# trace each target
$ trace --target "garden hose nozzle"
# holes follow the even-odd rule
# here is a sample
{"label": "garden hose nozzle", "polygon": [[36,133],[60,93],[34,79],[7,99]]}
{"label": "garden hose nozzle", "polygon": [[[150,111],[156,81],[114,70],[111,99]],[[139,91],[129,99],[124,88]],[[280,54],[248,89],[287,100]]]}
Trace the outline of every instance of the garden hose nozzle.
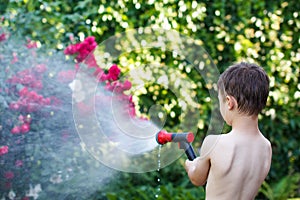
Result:
{"label": "garden hose nozzle", "polygon": [[162,130],[156,134],[156,139],[157,143],[162,145],[167,143],[170,142],[178,142],[179,146],[180,149],[184,149],[187,156],[189,160],[194,160],[196,157],[193,148],[190,143],[193,142],[194,138],[194,134],[190,132],[186,133],[168,133],[167,131],[163,130]]}

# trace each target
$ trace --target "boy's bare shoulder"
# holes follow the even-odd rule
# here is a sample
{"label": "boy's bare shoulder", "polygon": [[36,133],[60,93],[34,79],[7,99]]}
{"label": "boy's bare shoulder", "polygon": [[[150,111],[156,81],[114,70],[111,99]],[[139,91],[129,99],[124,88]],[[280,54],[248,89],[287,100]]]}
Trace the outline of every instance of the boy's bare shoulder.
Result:
{"label": "boy's bare shoulder", "polygon": [[220,139],[220,136],[222,135],[210,135],[206,136],[202,144],[201,149],[201,157],[205,157],[209,155],[213,150],[217,144]]}
{"label": "boy's bare shoulder", "polygon": [[272,156],[272,146],[271,142],[265,137],[261,134],[261,136],[262,140],[261,138],[263,148],[265,148],[268,153],[271,154],[270,156]]}
{"label": "boy's bare shoulder", "polygon": [[232,150],[238,148],[242,146],[244,150],[246,148],[244,147],[254,148],[258,150],[268,151],[272,151],[271,145],[270,141],[261,134],[259,134],[256,136],[243,136],[239,135],[239,136],[228,133],[227,134],[211,135],[206,136],[201,147],[201,154],[200,152],[201,157],[207,157],[205,156],[211,157],[216,154],[213,152],[217,152],[220,153],[232,149]]}
{"label": "boy's bare shoulder", "polygon": [[267,146],[271,147],[271,142],[265,137],[261,134],[262,137],[264,141]]}

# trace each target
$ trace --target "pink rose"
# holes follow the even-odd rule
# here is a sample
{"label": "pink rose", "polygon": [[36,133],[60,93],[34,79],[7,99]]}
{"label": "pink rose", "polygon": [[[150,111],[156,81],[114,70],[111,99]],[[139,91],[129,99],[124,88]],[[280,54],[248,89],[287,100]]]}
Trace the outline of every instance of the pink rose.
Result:
{"label": "pink rose", "polygon": [[28,123],[24,123],[23,125],[22,123],[20,130],[22,133],[26,133],[29,132],[30,128],[30,124]]}
{"label": "pink rose", "polygon": [[125,90],[129,90],[132,86],[131,82],[127,80],[125,80],[125,82],[123,84],[123,89]]}
{"label": "pink rose", "polygon": [[108,71],[108,75],[110,80],[114,81],[118,79],[119,76],[121,71],[115,63],[114,65],[112,65]]}
{"label": "pink rose", "polygon": [[96,40],[95,42],[95,37],[91,36],[90,36],[86,38],[83,43],[84,43],[89,52],[93,51],[96,47],[97,45]]}
{"label": "pink rose", "polygon": [[36,77],[35,77],[31,74],[26,74],[26,75],[22,77],[21,82],[23,84],[29,84],[33,82],[34,80],[35,82]]}
{"label": "pink rose", "polygon": [[129,113],[131,117],[136,117],[136,113],[134,105],[129,105],[128,110]]}
{"label": "pink rose", "polygon": [[76,53],[77,50],[75,45],[70,45],[64,50],[64,54],[68,55],[72,55]]}
{"label": "pink rose", "polygon": [[103,82],[109,79],[108,75],[103,72],[99,75],[98,74],[98,79],[102,82]]}
{"label": "pink rose", "polygon": [[39,64],[35,66],[34,70],[39,73],[44,73],[47,69],[46,65],[44,64]]}
{"label": "pink rose", "polygon": [[0,156],[5,154],[8,153],[8,146],[4,146],[0,147]]}
{"label": "pink rose", "polygon": [[12,187],[12,183],[10,181],[6,181],[8,182],[5,182],[5,187],[6,189],[10,189]]}
{"label": "pink rose", "polygon": [[109,91],[113,91],[115,87],[115,85],[110,83],[111,82],[107,82],[105,86],[105,89]]}
{"label": "pink rose", "polygon": [[23,166],[23,161],[21,160],[16,160],[15,165],[16,167],[20,167]]}
{"label": "pink rose", "polygon": [[19,118],[19,121],[23,123],[24,121],[24,116],[23,115],[19,115],[18,120]]}
{"label": "pink rose", "polygon": [[0,36],[0,42],[6,40],[6,34],[4,33],[3,32]]}
{"label": "pink rose", "polygon": [[77,103],[77,107],[80,112],[80,113],[85,114],[90,114],[93,110],[93,106],[90,105],[82,102],[78,102],[80,103]]}
{"label": "pink rose", "polygon": [[114,82],[113,84],[114,90],[113,88],[114,92],[120,93],[124,91],[123,87],[121,83],[117,81],[118,82]]}
{"label": "pink rose", "polygon": [[21,132],[21,128],[19,126],[15,126],[11,131],[12,134],[17,134]]}
{"label": "pink rose", "polygon": [[57,77],[60,82],[62,83],[66,83],[70,82],[75,78],[76,72],[73,70],[64,70],[66,71],[61,71],[58,73],[58,77]]}
{"label": "pink rose", "polygon": [[29,39],[26,45],[27,48],[29,49],[33,48],[37,48],[37,42],[33,41]]}
{"label": "pink rose", "polygon": [[35,101],[37,101],[39,99],[40,95],[37,95],[39,94],[34,91],[29,91],[31,92],[27,93],[27,97],[32,101],[30,102]]}
{"label": "pink rose", "polygon": [[96,60],[93,54],[91,54],[86,58],[84,63],[89,67],[94,67],[98,68],[98,65]]}
{"label": "pink rose", "polygon": [[30,85],[30,86],[35,89],[40,90],[43,88],[43,84],[42,81],[38,80],[37,80]]}
{"label": "pink rose", "polygon": [[29,88],[26,87],[22,88],[19,92],[19,96],[26,96],[28,92],[28,89]]}
{"label": "pink rose", "polygon": [[41,100],[41,104],[44,105],[50,105],[51,103],[51,98],[47,97],[49,98],[44,98]]}
{"label": "pink rose", "polygon": [[8,171],[4,173],[4,177],[7,179],[13,179],[14,177],[14,173],[12,171]]}
{"label": "pink rose", "polygon": [[12,110],[19,110],[20,106],[17,102],[12,102],[11,104],[10,102],[9,108]]}
{"label": "pink rose", "polygon": [[11,60],[11,64],[13,64],[17,62],[18,62],[18,58],[17,53],[14,52],[13,55],[13,59]]}
{"label": "pink rose", "polygon": [[[69,45],[64,51],[64,52],[66,55],[70,55],[77,54],[76,58],[77,62],[81,62],[96,48],[97,44],[95,41],[95,37],[91,36],[90,36],[86,38],[85,39],[82,43],[80,43],[73,45]],[[89,63],[89,67],[92,63],[92,65],[95,65],[95,63],[93,60],[89,60],[88,65]]]}
{"label": "pink rose", "polygon": [[103,71],[100,67],[96,67],[96,69],[93,74],[94,76],[100,79],[100,78],[103,73]]}
{"label": "pink rose", "polygon": [[93,44],[95,43],[95,37],[93,36],[87,36],[89,37],[85,38],[85,42],[87,42],[87,43],[92,45]]}

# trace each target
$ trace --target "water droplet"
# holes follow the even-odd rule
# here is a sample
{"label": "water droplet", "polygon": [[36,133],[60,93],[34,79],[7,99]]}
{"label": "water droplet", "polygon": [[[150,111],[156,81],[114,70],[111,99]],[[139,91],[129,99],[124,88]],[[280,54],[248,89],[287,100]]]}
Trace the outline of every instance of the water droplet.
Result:
{"label": "water droplet", "polygon": [[[158,154],[158,158],[157,165],[158,163],[157,173],[159,177],[160,175],[160,173],[159,173],[161,166],[161,162],[160,157],[161,149],[162,145],[159,145]],[[158,186],[157,190],[157,194],[155,194],[155,198],[158,198],[159,197],[160,187],[160,179],[158,176],[157,180]]]}

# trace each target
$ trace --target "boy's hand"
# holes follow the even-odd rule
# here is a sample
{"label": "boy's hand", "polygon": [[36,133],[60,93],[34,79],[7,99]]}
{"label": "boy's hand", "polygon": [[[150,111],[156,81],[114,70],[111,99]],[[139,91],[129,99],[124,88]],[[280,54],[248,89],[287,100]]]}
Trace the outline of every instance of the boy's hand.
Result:
{"label": "boy's hand", "polygon": [[188,160],[185,161],[185,169],[191,182],[195,185],[198,186],[204,185],[205,184],[207,179],[210,166],[209,159],[207,159],[198,157],[192,161]]}
{"label": "boy's hand", "polygon": [[191,161],[187,159],[185,162],[185,166],[184,166],[187,173],[189,172],[189,170],[193,164],[193,161]]}
{"label": "boy's hand", "polygon": [[219,137],[212,135],[208,135],[204,140],[201,149],[200,156],[195,158],[193,161],[187,160],[185,162],[185,169],[187,173],[189,178],[193,184],[197,186],[203,185],[207,182],[208,175],[210,168],[210,155],[209,153],[213,146],[216,142]]}

